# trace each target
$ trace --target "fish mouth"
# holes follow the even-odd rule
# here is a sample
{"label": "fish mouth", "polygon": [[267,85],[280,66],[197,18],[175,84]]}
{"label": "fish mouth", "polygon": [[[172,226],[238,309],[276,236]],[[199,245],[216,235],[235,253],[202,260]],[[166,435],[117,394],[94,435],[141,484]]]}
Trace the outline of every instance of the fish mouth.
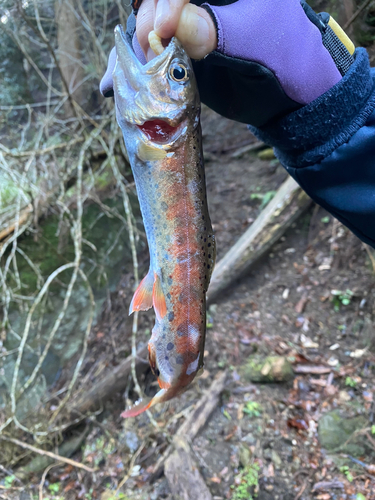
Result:
{"label": "fish mouth", "polygon": [[141,131],[148,141],[156,144],[163,145],[171,145],[183,134],[187,127],[187,120],[182,121],[181,123],[176,126],[173,126],[164,120],[160,119],[155,119],[146,121],[141,125],[137,125],[137,128]]}

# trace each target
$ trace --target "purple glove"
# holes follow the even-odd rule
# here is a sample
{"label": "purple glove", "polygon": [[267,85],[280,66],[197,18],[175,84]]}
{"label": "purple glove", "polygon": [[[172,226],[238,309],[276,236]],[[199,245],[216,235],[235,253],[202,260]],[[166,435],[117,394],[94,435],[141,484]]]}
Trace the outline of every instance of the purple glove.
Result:
{"label": "purple glove", "polygon": [[[202,60],[193,62],[202,101],[224,116],[256,126],[261,127],[300,108],[316,99],[337,84],[353,62],[354,46],[328,14],[317,14],[302,0],[238,0],[226,6],[227,0],[213,0],[214,5],[198,1],[191,2],[204,7],[212,18],[217,29],[218,43],[217,49]],[[135,36],[135,21],[132,15],[128,23],[127,34],[132,38],[135,51],[141,61],[146,62]],[[111,76],[112,66],[111,59],[100,89],[104,95],[111,95]]]}
{"label": "purple glove", "polygon": [[218,37],[218,44],[217,51],[228,56],[259,63],[273,72],[288,97],[301,104],[308,104],[327,91],[341,79],[340,73],[327,49],[323,46],[321,32],[307,17],[301,5],[299,0],[239,0],[234,3],[220,7],[203,4],[213,13],[216,22]]}

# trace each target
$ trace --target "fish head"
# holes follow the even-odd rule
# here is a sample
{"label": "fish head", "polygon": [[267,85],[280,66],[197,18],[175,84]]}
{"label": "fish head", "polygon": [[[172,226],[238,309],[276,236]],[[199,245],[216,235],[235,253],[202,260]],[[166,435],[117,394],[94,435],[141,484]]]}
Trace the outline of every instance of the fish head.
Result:
{"label": "fish head", "polygon": [[114,90],[117,120],[125,136],[127,134],[132,136],[132,142],[136,139],[148,144],[159,146],[168,149],[181,138],[199,125],[200,104],[198,90],[191,61],[177,38],[173,38],[161,54],[144,65],[137,58],[131,44],[127,39],[120,24],[115,30],[115,36],[117,59],[113,74]]}

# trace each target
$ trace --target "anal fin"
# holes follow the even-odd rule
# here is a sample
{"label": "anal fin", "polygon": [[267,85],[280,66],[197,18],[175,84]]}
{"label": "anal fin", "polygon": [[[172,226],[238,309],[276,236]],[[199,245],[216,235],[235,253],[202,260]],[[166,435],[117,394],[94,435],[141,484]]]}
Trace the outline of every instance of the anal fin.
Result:
{"label": "anal fin", "polygon": [[150,269],[148,273],[145,277],[140,283],[136,291],[135,292],[129,308],[129,315],[136,311],[145,311],[151,308],[153,304],[153,296],[154,278],[153,273]]}
{"label": "anal fin", "polygon": [[161,281],[158,275],[155,272],[155,279],[153,289],[153,305],[158,322],[163,319],[167,312],[166,300],[161,286]]}
{"label": "anal fin", "polygon": [[121,413],[121,417],[126,418],[131,417],[135,417],[147,410],[156,404],[160,403],[170,398],[167,396],[167,392],[165,389],[161,389],[152,399],[148,398],[143,399],[139,404],[135,405],[131,408]]}

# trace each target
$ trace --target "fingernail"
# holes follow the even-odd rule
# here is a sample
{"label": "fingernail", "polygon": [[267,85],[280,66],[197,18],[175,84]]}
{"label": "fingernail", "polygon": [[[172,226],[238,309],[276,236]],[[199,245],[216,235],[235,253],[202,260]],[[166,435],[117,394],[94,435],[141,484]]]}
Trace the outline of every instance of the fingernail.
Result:
{"label": "fingernail", "polygon": [[178,30],[182,30],[181,37],[184,41],[186,38],[191,45],[204,47],[209,39],[210,29],[206,19],[201,12],[203,10],[192,4],[187,4],[184,8],[182,12],[179,25]]}
{"label": "fingernail", "polygon": [[166,20],[170,12],[170,7],[169,0],[159,0],[157,4],[155,16],[154,27],[155,30],[158,30]]}

